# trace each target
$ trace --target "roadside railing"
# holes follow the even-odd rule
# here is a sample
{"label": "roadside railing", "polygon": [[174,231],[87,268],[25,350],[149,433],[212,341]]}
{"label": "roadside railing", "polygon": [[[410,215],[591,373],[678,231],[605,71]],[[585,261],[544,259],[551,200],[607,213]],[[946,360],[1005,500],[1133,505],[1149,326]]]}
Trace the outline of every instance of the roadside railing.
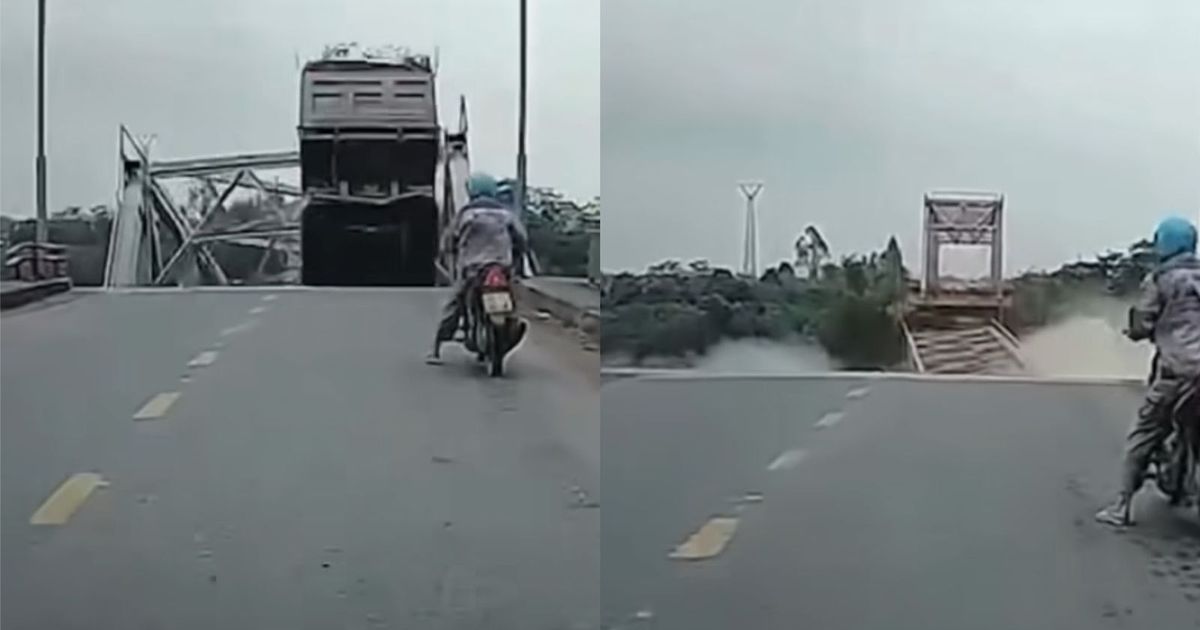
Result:
{"label": "roadside railing", "polygon": [[588,278],[592,284],[599,286],[602,279],[600,255],[601,234],[599,224],[593,226],[589,226],[587,231],[589,236],[588,265]]}
{"label": "roadside railing", "polygon": [[24,242],[6,250],[5,261],[6,275],[16,280],[27,282],[35,282],[69,277],[67,250],[65,246],[49,243]]}
{"label": "roadside railing", "polygon": [[910,370],[917,373],[924,373],[926,370],[917,345],[907,322],[901,319],[900,324],[905,343],[907,357]]}
{"label": "roadside railing", "polygon": [[989,327],[992,334],[1001,344],[1010,355],[1015,362],[1023,369],[1027,367],[1020,350],[1020,342],[1014,334],[1003,324],[998,319],[994,319],[989,322]]}

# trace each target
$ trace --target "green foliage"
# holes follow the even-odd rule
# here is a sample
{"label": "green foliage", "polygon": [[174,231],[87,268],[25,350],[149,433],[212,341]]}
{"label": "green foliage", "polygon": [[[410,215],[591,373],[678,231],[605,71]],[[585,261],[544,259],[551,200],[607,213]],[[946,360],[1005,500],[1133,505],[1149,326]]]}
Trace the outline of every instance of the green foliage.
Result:
{"label": "green foliage", "polygon": [[834,356],[855,367],[888,367],[901,359],[903,346],[893,307],[906,281],[898,246],[892,241],[884,254],[846,258],[841,264],[825,263],[818,279],[798,278],[794,267],[789,262],[768,270],[758,279],[738,277],[723,269],[713,269],[701,260],[685,266],[678,261],[659,262],[642,275],[622,274],[612,277],[603,295],[603,350],[630,353],[636,361],[651,355],[680,356],[703,353],[720,339],[758,338],[777,339],[799,336],[820,342]]}
{"label": "green foliage", "polygon": [[[583,215],[588,206],[599,203],[597,198],[588,204],[572,201],[554,189],[531,187],[527,192],[526,206],[520,211],[529,235],[530,245],[540,264],[542,274],[585,278],[588,274],[588,263],[591,237],[584,228],[585,221]],[[518,187],[515,179],[501,179],[502,194],[500,200],[511,208],[515,202],[511,193]]]}
{"label": "green foliage", "polygon": [[[50,218],[47,224],[49,242],[66,245],[105,245],[109,239],[110,219],[106,214],[92,217]],[[32,220],[12,222],[8,239],[11,245],[34,241],[36,231],[36,222]]]}
{"label": "green foliage", "polygon": [[630,352],[635,358],[640,359],[653,355],[666,356],[683,356],[690,352],[703,353],[716,339],[711,335],[712,329],[706,312],[695,306],[684,303],[659,303],[655,304],[630,304],[616,311],[602,310],[602,344],[605,351],[617,349]]}
{"label": "green foliage", "polygon": [[1124,252],[1107,252],[1096,257],[1095,261],[1081,261],[1065,265],[1050,273],[1026,273],[1013,280],[1012,306],[1006,317],[1010,326],[1019,331],[1043,326],[1071,313],[1080,300],[1099,295],[1106,295],[1121,298],[1130,296],[1138,291],[1142,281],[1155,267],[1155,258],[1150,241],[1143,240],[1133,244]]}
{"label": "green foliage", "polygon": [[889,311],[887,302],[876,297],[851,293],[833,301],[821,318],[817,338],[830,355],[839,359],[849,368],[889,367],[901,361],[904,355],[901,329],[896,319]]}
{"label": "green foliage", "polygon": [[590,236],[583,231],[570,233],[559,230],[551,222],[547,221],[535,213],[525,212],[524,219],[529,237],[531,249],[535,252],[542,267],[542,273],[546,275],[584,277],[587,273]]}

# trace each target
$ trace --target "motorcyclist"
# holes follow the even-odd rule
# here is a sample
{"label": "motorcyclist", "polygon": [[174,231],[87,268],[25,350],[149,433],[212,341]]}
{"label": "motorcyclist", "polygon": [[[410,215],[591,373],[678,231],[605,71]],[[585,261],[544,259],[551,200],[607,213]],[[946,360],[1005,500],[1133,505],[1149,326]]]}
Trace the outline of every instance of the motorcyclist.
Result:
{"label": "motorcyclist", "polygon": [[[518,216],[497,199],[498,183],[492,176],[482,173],[473,173],[467,181],[468,203],[460,209],[454,223],[447,231],[443,246],[453,252],[456,275],[453,293],[443,308],[432,350],[425,360],[431,364],[441,364],[440,344],[453,339],[463,315],[467,292],[481,269],[488,264],[499,263],[513,270],[514,260],[524,255],[528,245],[526,231]],[[510,345],[514,346],[524,337],[528,323],[519,319]]]}
{"label": "motorcyclist", "polygon": [[1158,260],[1157,268],[1145,279],[1138,302],[1131,308],[1128,335],[1133,340],[1151,339],[1156,347],[1155,364],[1152,368],[1149,389],[1128,435],[1124,458],[1121,490],[1115,501],[1096,514],[1096,520],[1111,525],[1122,526],[1131,524],[1131,500],[1142,485],[1152,456],[1172,432],[1171,410],[1179,397],[1195,385],[1200,376],[1200,262],[1196,258],[1197,232],[1195,225],[1183,218],[1171,217],[1159,224],[1154,237],[1154,247]]}

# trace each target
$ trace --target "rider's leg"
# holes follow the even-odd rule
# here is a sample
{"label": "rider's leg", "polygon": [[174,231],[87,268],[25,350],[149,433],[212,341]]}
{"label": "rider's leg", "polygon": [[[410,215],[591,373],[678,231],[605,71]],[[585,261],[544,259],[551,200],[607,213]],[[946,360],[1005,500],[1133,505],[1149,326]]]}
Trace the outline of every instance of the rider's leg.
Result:
{"label": "rider's leg", "polygon": [[1170,414],[1172,406],[1180,393],[1185,382],[1160,366],[1157,377],[1148,390],[1127,440],[1123,490],[1130,493],[1136,492],[1142,485],[1150,460],[1154,453],[1170,435],[1172,431]]}
{"label": "rider's leg", "polygon": [[1170,434],[1172,430],[1169,417],[1170,407],[1181,389],[1182,381],[1170,374],[1160,370],[1151,384],[1128,435],[1122,470],[1121,490],[1116,500],[1096,515],[1097,520],[1114,525],[1126,525],[1131,523],[1130,513],[1132,497],[1142,486],[1152,456]]}
{"label": "rider's leg", "polygon": [[427,358],[427,362],[436,363],[440,361],[440,347],[442,343],[452,340],[458,329],[462,313],[463,295],[466,284],[465,280],[460,279],[455,284],[451,297],[444,305],[435,337],[433,348]]}

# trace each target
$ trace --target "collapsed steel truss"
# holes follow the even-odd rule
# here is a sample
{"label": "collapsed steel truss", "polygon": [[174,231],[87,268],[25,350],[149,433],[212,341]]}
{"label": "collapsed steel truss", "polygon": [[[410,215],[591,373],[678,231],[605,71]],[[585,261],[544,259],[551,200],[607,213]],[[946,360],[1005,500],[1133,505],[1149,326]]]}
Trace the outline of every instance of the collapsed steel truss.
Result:
{"label": "collapsed steel truss", "polygon": [[[295,186],[264,182],[254,170],[299,166],[299,154],[295,151],[235,155],[155,162],[150,160],[148,148],[121,125],[119,136],[118,156],[120,166],[117,212],[113,223],[105,269],[105,285],[109,287],[207,283],[223,285],[230,281],[209,247],[214,242],[227,242],[262,249],[259,272],[272,252],[282,250],[287,255],[298,254],[299,212],[286,216],[281,199],[302,200],[302,192]],[[215,228],[213,219],[227,212],[226,202],[237,188],[252,188],[264,196],[266,213],[262,218],[231,227]],[[198,216],[190,216],[175,201],[160,180],[169,178],[192,178],[202,183],[211,200]]]}
{"label": "collapsed steel truss", "polygon": [[[246,154],[152,162],[146,145],[121,126],[118,152],[120,168],[117,211],[113,223],[105,269],[105,287],[164,285],[227,284],[231,282],[210,248],[213,244],[223,242],[262,249],[259,272],[272,252],[280,252],[300,260],[300,217],[309,198],[298,186],[264,181],[254,170],[300,166],[299,151]],[[438,230],[442,237],[435,264],[442,282],[453,281],[455,267],[450,244],[444,240],[459,211],[467,202],[466,181],[470,172],[466,99],[460,99],[458,129],[442,131],[437,183],[433,194],[439,206]],[[264,217],[232,226],[218,226],[214,220],[228,210],[224,204],[238,187],[257,190],[266,200]],[[198,216],[189,216],[160,181],[173,178],[190,178],[201,183],[211,200]],[[526,274],[535,275],[541,267],[531,250],[523,262]],[[285,212],[280,198],[295,200],[290,212]]]}

